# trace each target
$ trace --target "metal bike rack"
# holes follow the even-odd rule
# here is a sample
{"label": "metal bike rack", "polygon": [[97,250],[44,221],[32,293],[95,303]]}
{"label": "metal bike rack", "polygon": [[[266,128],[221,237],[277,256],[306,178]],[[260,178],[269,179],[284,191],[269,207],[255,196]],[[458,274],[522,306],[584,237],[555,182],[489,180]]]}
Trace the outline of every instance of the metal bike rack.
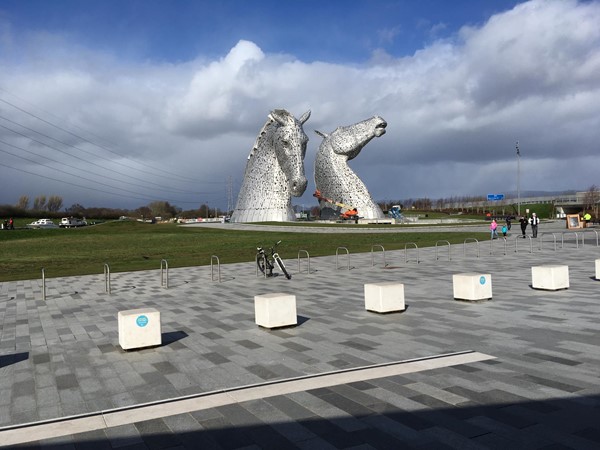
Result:
{"label": "metal bike rack", "polygon": [[575,236],[576,244],[576,248],[579,248],[579,232],[575,232],[573,233]]}
{"label": "metal bike rack", "polygon": [[594,232],[596,235],[596,245],[598,248],[599,244],[599,236],[597,231],[595,230],[585,230],[581,232],[582,236],[582,246],[586,245],[585,244],[585,233],[592,232]]}
{"label": "metal bike rack", "polygon": [[160,263],[161,264],[160,269],[161,267],[161,287],[162,287],[168,288],[168,263],[166,259],[162,259]]}
{"label": "metal bike rack", "polygon": [[111,286],[110,273],[110,269],[109,265],[106,262],[104,265],[105,289],[105,292],[109,294],[110,296],[111,292]]}
{"label": "metal bike rack", "polygon": [[564,232],[562,232],[560,233],[561,239],[561,249],[565,248],[564,247]]}
{"label": "metal bike rack", "polygon": [[[527,235],[525,237],[529,239],[530,249],[530,253],[533,253],[533,242],[531,236]],[[523,239],[523,237],[517,236],[515,239],[515,252],[518,253],[518,245],[519,239]]]}
{"label": "metal bike rack", "polygon": [[476,243],[477,255],[478,259],[480,257],[479,242],[476,238],[466,238],[463,243],[463,256],[466,256],[466,246],[467,242],[474,242]]}
{"label": "metal bike rack", "polygon": [[214,270],[213,263],[216,259],[217,266],[218,276],[218,281],[221,282],[221,278],[220,261],[218,257],[219,256],[213,255],[211,257],[211,281],[215,281],[214,274]]}
{"label": "metal bike rack", "polygon": [[[539,250],[541,251],[543,247],[543,239],[544,235],[547,235],[547,233],[542,233],[539,238]],[[552,237],[553,237],[554,247],[554,251],[558,250],[557,249],[557,242],[556,235],[555,233],[551,233]]]}
{"label": "metal bike rack", "polygon": [[[265,268],[263,276],[265,277],[263,278],[267,278],[267,271],[268,273],[267,264],[267,259],[266,255],[262,255],[263,265],[264,269]],[[259,276],[258,259],[258,258],[255,259],[256,265],[256,276]]]}
{"label": "metal bike rack", "polygon": [[[501,239],[503,240],[504,246],[504,255],[508,254],[507,253],[507,238],[503,236]],[[494,240],[490,239],[490,255],[493,255],[493,244]]]}
{"label": "metal bike rack", "polygon": [[303,250],[302,249],[298,251],[298,273],[301,273],[301,267],[300,263],[301,257],[301,253],[304,254],[306,254],[307,266],[307,274],[310,274],[310,256],[308,252],[309,251]]}
{"label": "metal bike rack", "polygon": [[46,294],[45,275],[45,269],[43,268],[41,269],[42,277],[42,300],[45,301],[46,299]]}
{"label": "metal bike rack", "polygon": [[438,247],[440,243],[444,243],[447,245],[448,249],[448,261],[452,260],[451,259],[450,252],[451,254],[451,246],[449,241],[445,240],[438,240],[435,245],[436,256],[436,260],[439,260],[439,256],[438,253],[439,247]]}
{"label": "metal bike rack", "polygon": [[338,247],[336,250],[336,271],[338,268],[338,260],[339,250],[345,250],[347,255],[347,270],[350,270],[350,265],[349,252],[347,248],[345,247]]}
{"label": "metal bike rack", "polygon": [[576,236],[575,237],[576,248],[579,248],[579,232],[562,232],[561,235],[562,244],[562,248],[564,248],[564,239],[565,235],[569,236],[570,235]]}
{"label": "metal bike rack", "polygon": [[417,244],[413,242],[410,242],[405,244],[405,262],[408,262],[408,254],[407,249],[408,245],[414,245],[414,246],[417,251],[417,257],[416,261],[418,265],[419,261],[419,250]]}
{"label": "metal bike rack", "polygon": [[374,244],[376,245],[372,245],[371,250],[371,256],[372,268],[375,264],[374,263],[374,248],[381,248],[381,250],[383,258],[383,266],[384,268],[387,266],[385,256],[385,250],[383,246],[378,244]]}

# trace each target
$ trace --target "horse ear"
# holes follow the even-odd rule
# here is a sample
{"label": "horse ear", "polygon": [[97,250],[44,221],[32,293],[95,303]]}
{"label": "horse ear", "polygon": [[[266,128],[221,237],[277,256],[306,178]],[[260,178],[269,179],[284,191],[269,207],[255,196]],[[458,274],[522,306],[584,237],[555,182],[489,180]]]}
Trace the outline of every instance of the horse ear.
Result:
{"label": "horse ear", "polygon": [[287,122],[286,118],[286,114],[288,117],[290,113],[285,110],[279,109],[277,109],[272,111],[269,115],[273,120],[277,121],[280,125],[285,126]]}
{"label": "horse ear", "polygon": [[309,110],[303,114],[299,120],[300,123],[303,124],[308,120],[311,114],[311,111]]}
{"label": "horse ear", "polygon": [[316,134],[325,139],[326,138],[328,137],[328,134],[321,132],[317,130],[314,130]]}

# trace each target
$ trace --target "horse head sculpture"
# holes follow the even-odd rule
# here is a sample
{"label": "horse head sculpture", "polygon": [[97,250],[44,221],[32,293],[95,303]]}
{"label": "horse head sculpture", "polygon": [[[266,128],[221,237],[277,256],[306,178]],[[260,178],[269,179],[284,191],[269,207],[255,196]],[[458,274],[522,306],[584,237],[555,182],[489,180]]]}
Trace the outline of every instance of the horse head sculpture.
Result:
{"label": "horse head sculpture", "polygon": [[231,218],[231,222],[288,221],[296,220],[291,203],[291,196],[299,197],[305,192],[307,181],[304,171],[304,160],[308,139],[302,127],[311,115],[309,110],[298,120],[286,110],[276,109],[269,114],[267,121],[260,132],[253,148],[248,157],[244,178],[235,209]]}
{"label": "horse head sculpture", "polygon": [[320,201],[321,213],[321,218],[325,219],[338,218],[344,209],[351,210],[356,208],[359,216],[371,219],[383,219],[384,215],[381,209],[373,200],[365,185],[348,165],[347,161],[354,159],[373,138],[382,136],[386,132],[387,122],[378,115],[350,126],[339,127],[329,134],[316,131],[323,139],[319,147],[315,163],[315,182]]}
{"label": "horse head sculpture", "polygon": [[295,197],[300,197],[305,192],[307,185],[307,180],[304,171],[304,161],[308,139],[301,126],[309,119],[310,111],[297,120],[285,110],[274,110],[270,115],[280,126],[275,129],[272,136],[275,153],[279,166],[285,175],[287,181],[289,193]]}

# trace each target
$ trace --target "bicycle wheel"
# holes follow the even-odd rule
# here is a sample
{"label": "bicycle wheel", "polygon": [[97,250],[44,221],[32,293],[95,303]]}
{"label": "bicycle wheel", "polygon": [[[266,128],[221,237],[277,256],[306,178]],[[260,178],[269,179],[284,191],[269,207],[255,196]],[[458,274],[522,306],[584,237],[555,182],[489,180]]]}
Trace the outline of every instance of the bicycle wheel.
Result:
{"label": "bicycle wheel", "polygon": [[280,255],[275,255],[277,256],[274,256],[275,261],[277,264],[279,268],[284,274],[288,280],[291,279],[291,276],[287,271],[283,262],[279,256]]}
{"label": "bicycle wheel", "polygon": [[262,274],[265,274],[265,259],[264,255],[258,254],[256,256],[256,260],[258,268]]}

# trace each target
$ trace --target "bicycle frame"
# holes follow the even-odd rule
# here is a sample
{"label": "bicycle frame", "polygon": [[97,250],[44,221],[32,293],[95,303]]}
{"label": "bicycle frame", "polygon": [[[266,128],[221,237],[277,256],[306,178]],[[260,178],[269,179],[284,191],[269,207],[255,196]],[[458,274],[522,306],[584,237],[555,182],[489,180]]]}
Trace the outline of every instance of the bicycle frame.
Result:
{"label": "bicycle frame", "polygon": [[282,242],[278,241],[275,245],[266,251],[262,246],[257,248],[256,260],[259,270],[263,273],[268,277],[273,277],[273,270],[276,264],[286,277],[287,279],[291,279],[291,275],[287,271],[283,262],[280,256],[275,250],[277,246]]}

